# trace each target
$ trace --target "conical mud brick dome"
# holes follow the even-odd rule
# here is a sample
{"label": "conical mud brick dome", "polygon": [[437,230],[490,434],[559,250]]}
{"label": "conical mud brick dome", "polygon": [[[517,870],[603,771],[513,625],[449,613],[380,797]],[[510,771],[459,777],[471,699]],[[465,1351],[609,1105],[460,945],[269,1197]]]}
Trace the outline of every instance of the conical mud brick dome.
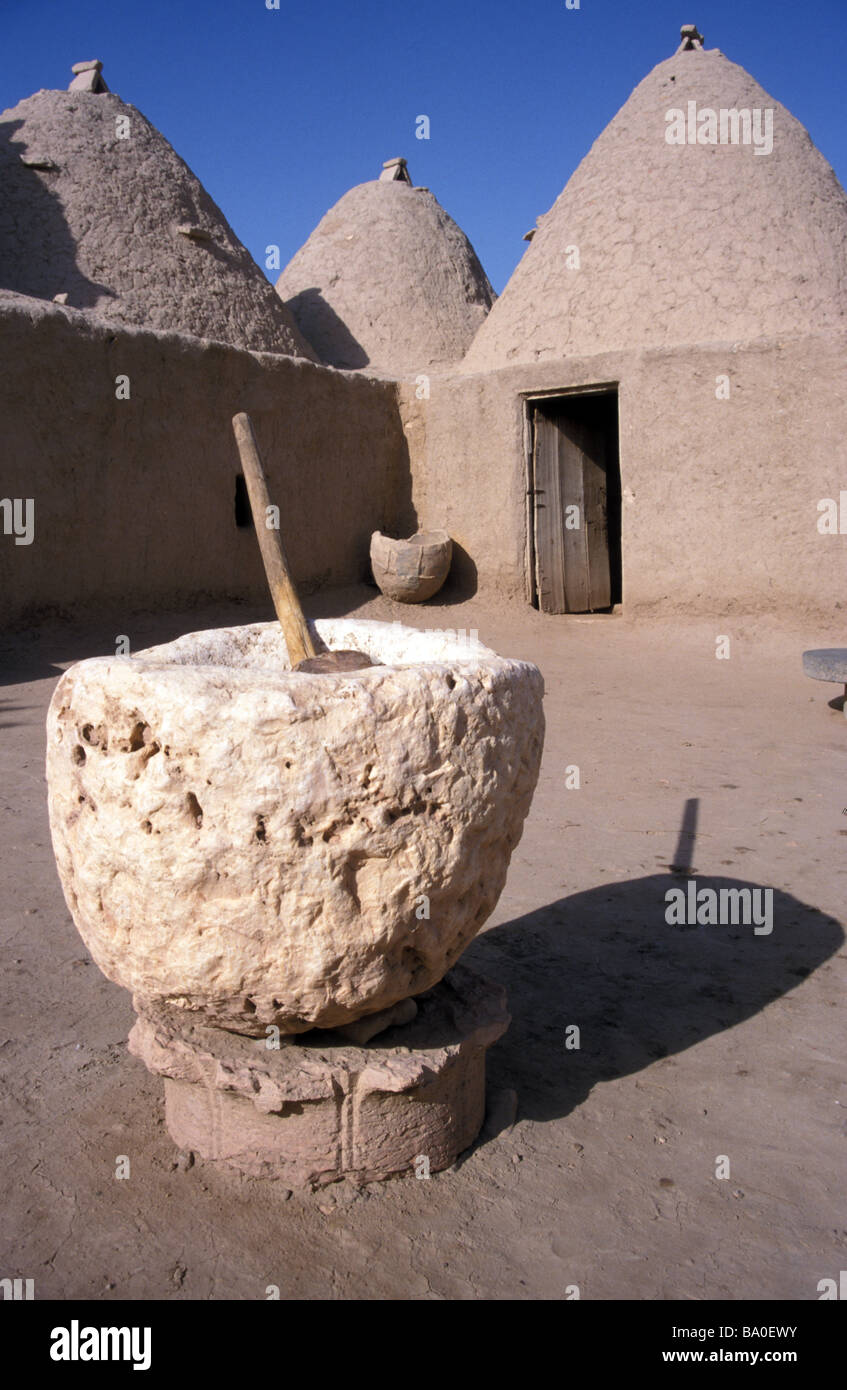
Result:
{"label": "conical mud brick dome", "polygon": [[0,178],[3,192],[0,214],[0,287],[30,296],[53,299],[115,323],[179,332],[247,348],[314,357],[277,295],[202,185],[165,139],[136,108],[105,90],[96,64],[83,64],[70,91],[40,91],[0,116]]}
{"label": "conical mud brick dome", "polygon": [[325,363],[340,368],[363,368],[396,375],[459,362],[494,301],[495,295],[469,240],[427,189],[412,187],[403,160],[387,161],[382,178],[353,187],[324,217],[280,277],[276,287],[303,332]]}
{"label": "conical mud brick dome", "polygon": [[649,73],[594,144],[549,212],[540,219],[536,235],[464,360],[466,370],[480,371],[514,362],[540,361],[612,350],[829,332],[847,326],[847,196],[803,126],[747,73],[720,53],[691,40]]}

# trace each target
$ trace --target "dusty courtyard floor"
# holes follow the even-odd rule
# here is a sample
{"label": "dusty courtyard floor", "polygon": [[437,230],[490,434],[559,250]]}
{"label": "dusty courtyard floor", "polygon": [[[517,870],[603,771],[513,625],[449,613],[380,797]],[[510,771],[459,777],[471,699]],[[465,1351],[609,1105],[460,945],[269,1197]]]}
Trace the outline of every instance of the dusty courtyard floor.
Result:
{"label": "dusty courtyard floor", "polygon": [[[162,1084],[126,1051],[131,1001],[92,964],[64,906],[50,847],[43,776],[44,718],[58,671],[78,658],[113,651],[117,630],[50,629],[3,643],[0,706],[0,928],[3,945],[0,1170],[4,1198],[0,1275],[35,1278],[36,1298],[263,1299],[272,1283],[284,1298],[394,1299],[560,1299],[576,1284],[583,1299],[818,1299],[817,1283],[847,1267],[844,1190],[847,1115],[843,1065],[845,978],[844,950],[847,720],[829,704],[838,688],[806,680],[799,661],[803,648],[838,644],[838,631],[788,631],[749,620],[632,622],[616,617],[549,619],[520,606],[492,611],[474,603],[401,609],[377,598],[363,614],[433,627],[473,627],[496,651],[537,661],[547,681],[547,739],[539,788],[497,912],[464,958],[507,987],[514,1023],[489,1056],[489,1094],[513,1087],[519,1095],[516,1127],[478,1145],[450,1172],[353,1189],[346,1183],[312,1194],[244,1178],[201,1161],[181,1167],[163,1122]],[[692,875],[699,885],[773,888],[773,932],[756,936],[752,927],[666,925],[664,893]],[[268,611],[220,608],[125,624],[134,650],[186,630],[273,616]],[[317,615],[368,600],[361,590],[311,605]],[[730,659],[715,659],[717,636],[731,637]],[[130,1157],[131,1178],[115,1179],[117,1155]],[[566,1047],[568,1027],[580,1027],[580,1050]],[[565,770],[576,765],[581,786],[569,789]],[[729,1159],[729,1178],[715,1177],[720,1155]]]}

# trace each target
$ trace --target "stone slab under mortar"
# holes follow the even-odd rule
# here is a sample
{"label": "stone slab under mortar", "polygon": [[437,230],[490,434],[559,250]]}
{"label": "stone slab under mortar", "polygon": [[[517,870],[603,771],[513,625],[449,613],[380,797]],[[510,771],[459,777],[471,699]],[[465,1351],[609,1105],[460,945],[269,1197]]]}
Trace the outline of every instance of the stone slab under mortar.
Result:
{"label": "stone slab under mortar", "polygon": [[344,1044],[335,1032],[314,1032],[299,1040],[252,1039],[208,1026],[167,1009],[144,1009],[130,1033],[129,1048],[151,1071],[165,1077],[166,1122],[175,1144],[208,1160],[221,1160],[252,1176],[277,1177],[292,1187],[319,1186],[345,1178],[362,1183],[414,1172],[424,1157],[431,1173],[446,1168],[478,1136],[485,1113],[485,1052],[506,1030],[510,1021],[503,988],[459,964],[436,986],[418,999],[417,1017],[402,1026],[389,1027],[367,1046]]}
{"label": "stone slab under mortar", "polygon": [[496,906],[535,788],[543,742],[542,677],[530,663],[501,658],[474,640],[393,624],[331,619],[314,624],[320,648],[360,650],[383,664],[352,673],[307,675],[290,671],[278,623],[199,632],[133,656],[89,659],[69,669],[58,683],[49,711],[47,768],[51,829],[59,874],[73,919],[102,972],[143,1000],[236,1032],[264,1038],[268,1023],[289,1034],[345,1025],[430,989],[455,963]]}

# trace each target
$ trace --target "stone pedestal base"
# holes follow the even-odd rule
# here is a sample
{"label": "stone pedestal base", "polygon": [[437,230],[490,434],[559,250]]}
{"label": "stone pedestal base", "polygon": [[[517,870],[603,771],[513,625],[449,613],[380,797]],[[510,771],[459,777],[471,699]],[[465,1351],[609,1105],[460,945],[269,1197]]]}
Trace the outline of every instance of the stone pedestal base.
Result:
{"label": "stone pedestal base", "polygon": [[320,1185],[344,1178],[366,1182],[421,1170],[433,1172],[448,1167],[479,1133],[485,1112],[485,1051],[509,1026],[504,990],[459,964],[438,985],[417,999],[418,1011],[412,1022],[389,1028],[363,1046],[350,1045],[336,1033],[314,1030],[295,1039],[255,1039],[205,1026],[174,1010],[144,1008],[130,1034],[129,1047],[153,1072],[165,1076],[166,1118],[170,1134],[180,1148],[194,1150],[205,1159],[226,1161],[250,1176],[275,1176],[289,1186]]}

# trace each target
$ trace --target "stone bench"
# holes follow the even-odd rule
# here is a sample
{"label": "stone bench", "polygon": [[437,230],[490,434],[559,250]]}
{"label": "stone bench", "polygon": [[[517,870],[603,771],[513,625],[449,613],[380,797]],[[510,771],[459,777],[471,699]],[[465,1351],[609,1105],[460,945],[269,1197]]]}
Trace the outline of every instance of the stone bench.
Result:
{"label": "stone bench", "polygon": [[843,684],[845,688],[844,712],[847,717],[847,648],[811,649],[803,653],[803,666],[805,674],[812,678]]}

